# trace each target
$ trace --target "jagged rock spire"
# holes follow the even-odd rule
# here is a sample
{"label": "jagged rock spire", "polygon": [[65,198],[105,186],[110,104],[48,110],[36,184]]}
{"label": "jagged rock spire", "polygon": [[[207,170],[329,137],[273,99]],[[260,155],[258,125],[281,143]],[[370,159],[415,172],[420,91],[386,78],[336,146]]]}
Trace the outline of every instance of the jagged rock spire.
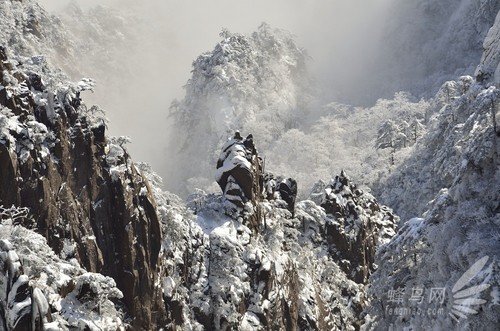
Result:
{"label": "jagged rock spire", "polygon": [[263,164],[262,160],[259,156],[253,142],[253,137],[250,135],[243,139],[239,131],[236,131],[234,137],[230,138],[223,147],[217,165],[216,179],[223,192],[225,198],[232,208],[232,214],[236,216],[244,216],[244,219],[250,221],[254,228],[258,225],[258,220],[255,214],[257,205],[261,198],[261,194],[263,186]]}
{"label": "jagged rock spire", "polygon": [[223,148],[217,164],[216,180],[223,192],[224,197],[233,209],[231,214],[237,217],[241,216],[252,225],[254,231],[260,222],[258,213],[259,203],[262,199],[273,200],[283,200],[286,204],[286,208],[293,214],[295,200],[297,193],[297,184],[295,180],[291,178],[276,177],[272,174],[263,172],[263,160],[259,155],[255,147],[252,134],[243,139],[239,131],[236,131],[234,136],[227,141]]}
{"label": "jagged rock spire", "polygon": [[314,201],[322,207],[332,221],[326,223],[326,238],[329,244],[333,246],[340,261],[349,261],[340,265],[349,277],[358,283],[366,283],[374,268],[375,253],[377,246],[386,242],[393,236],[399,219],[390,208],[379,204],[373,196],[357,187],[348,176],[344,170],[327,184],[322,182],[317,183],[310,197]]}

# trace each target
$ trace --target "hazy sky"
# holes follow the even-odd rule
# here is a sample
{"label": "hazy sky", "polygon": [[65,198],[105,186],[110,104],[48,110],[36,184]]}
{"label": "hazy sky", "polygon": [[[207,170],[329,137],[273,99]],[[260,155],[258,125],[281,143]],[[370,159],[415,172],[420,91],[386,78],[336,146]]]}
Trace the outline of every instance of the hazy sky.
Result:
{"label": "hazy sky", "polygon": [[[150,0],[141,2],[138,8],[134,8],[137,14],[150,21],[158,30],[155,35],[148,37],[168,48],[168,58],[163,58],[165,69],[174,70],[173,75],[168,76],[168,87],[177,89],[176,95],[189,76],[191,62],[203,52],[211,50],[219,39],[218,35],[223,27],[235,32],[249,33],[255,30],[260,23],[266,22],[275,27],[286,29],[297,36],[298,44],[304,47],[312,57],[311,67],[320,79],[332,80],[331,75],[335,75],[335,81],[353,80],[354,68],[365,65],[378,40],[379,25],[387,4],[394,0],[243,0],[239,1],[229,0],[214,0],[210,1],[194,0]],[[123,8],[138,6],[137,2],[128,0],[100,0],[41,0],[48,9],[58,10],[68,3],[74,1],[84,8],[88,8],[98,4]]]}
{"label": "hazy sky", "polygon": [[175,154],[166,150],[167,140],[177,139],[168,135],[170,131],[168,115],[169,106],[174,99],[183,97],[183,88],[190,76],[192,61],[204,52],[211,51],[220,39],[219,33],[224,28],[241,33],[251,33],[263,22],[289,31],[296,36],[298,45],[304,47],[311,57],[310,68],[319,85],[326,86],[327,101],[343,97],[346,91],[352,91],[352,85],[362,77],[362,73],[377,45],[379,27],[386,4],[394,0],[215,0],[208,1],[196,0],[152,0],[139,2],[128,0],[40,0],[49,11],[56,13],[73,1],[85,10],[100,4],[118,9],[121,13],[131,12],[145,23],[136,33],[139,41],[132,43],[117,55],[132,76],[122,81],[122,77],[113,77],[107,72],[88,72],[98,83],[95,93],[85,95],[86,104],[99,104],[105,110],[110,121],[109,130],[111,135],[126,135],[133,138],[129,150],[136,161],[149,162],[162,177],[167,178],[169,173],[168,159],[175,159]]}
{"label": "hazy sky", "polygon": [[[334,86],[334,82],[343,82],[339,86],[344,87],[356,80],[377,39],[376,23],[384,9],[384,4],[393,0],[254,0],[250,1],[218,0],[207,1],[197,0],[152,0],[139,2],[127,0],[115,1],[75,0],[84,9],[100,4],[126,10],[130,9],[147,23],[149,30],[137,32],[141,40],[141,45],[130,45],[136,52],[133,57],[126,51],[119,53],[135,75],[132,80],[115,84],[99,84],[101,77],[96,77],[98,85],[96,93],[87,97],[87,101],[99,104],[106,110],[111,121],[110,130],[113,135],[129,135],[133,142],[130,148],[135,159],[152,163],[155,169],[163,169],[162,163],[166,153],[162,141],[167,139],[168,124],[167,115],[170,102],[175,98],[182,98],[183,87],[190,75],[192,61],[203,52],[211,50],[220,39],[219,34],[222,28],[241,33],[252,33],[263,21],[296,34],[298,44],[304,47],[312,58],[311,68],[318,80],[331,83],[331,98],[339,89]],[[42,0],[43,6],[56,13],[71,0]],[[121,90],[117,94],[117,85]]]}

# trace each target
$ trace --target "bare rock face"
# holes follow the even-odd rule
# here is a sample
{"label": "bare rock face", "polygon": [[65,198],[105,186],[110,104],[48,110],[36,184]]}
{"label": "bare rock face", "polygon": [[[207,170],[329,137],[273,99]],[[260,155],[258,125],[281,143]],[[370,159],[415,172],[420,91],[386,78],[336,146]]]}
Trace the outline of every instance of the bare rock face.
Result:
{"label": "bare rock face", "polygon": [[113,277],[124,294],[123,301],[134,329],[150,329],[160,323],[163,309],[160,291],[155,286],[155,272],[157,268],[161,237],[159,221],[155,209],[155,202],[148,190],[148,184],[120,145],[106,140],[104,120],[95,120],[94,108],[89,110],[81,102],[80,93],[91,85],[89,80],[57,89],[46,87],[40,74],[34,71],[34,59],[28,59],[25,65],[8,59],[6,49],[2,48],[0,52],[0,70],[3,76],[0,85],[0,204],[6,206],[16,205],[29,208],[32,215],[36,216],[36,224],[21,224],[42,234],[56,253],[61,255],[66,241],[74,242],[77,247],[70,258],[76,258],[85,269]]}
{"label": "bare rock face", "polygon": [[399,219],[390,208],[379,204],[373,196],[359,189],[347,176],[343,170],[340,175],[336,176],[328,185],[322,182],[318,183],[311,194],[311,199],[323,207],[329,218],[325,225],[326,238],[330,246],[331,253],[338,257],[341,266],[348,276],[358,283],[366,284],[370,275],[374,270],[374,261],[377,246],[388,241],[395,233],[396,226]]}

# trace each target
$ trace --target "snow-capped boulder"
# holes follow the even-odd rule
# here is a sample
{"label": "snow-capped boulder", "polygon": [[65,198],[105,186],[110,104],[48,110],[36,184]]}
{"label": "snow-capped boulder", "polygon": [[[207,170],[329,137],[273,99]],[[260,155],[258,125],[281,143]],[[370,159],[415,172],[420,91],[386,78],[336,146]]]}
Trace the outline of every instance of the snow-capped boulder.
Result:
{"label": "snow-capped boulder", "polygon": [[241,136],[239,132],[236,132],[233,138],[229,139],[222,149],[221,154],[217,163],[216,180],[223,192],[225,198],[239,208],[243,208],[248,201],[257,200],[259,197],[261,189],[261,183],[262,161],[259,157],[255,148],[252,135],[244,139]]}
{"label": "snow-capped boulder", "polygon": [[262,160],[259,156],[253,142],[252,134],[243,140],[239,132],[236,132],[233,138],[229,139],[222,149],[221,154],[217,163],[216,180],[223,192],[224,199],[230,204],[229,211],[237,218],[242,216],[244,220],[249,223],[251,228],[255,230],[259,228],[259,216],[256,210],[257,205],[262,197],[262,187],[263,183],[262,176]]}

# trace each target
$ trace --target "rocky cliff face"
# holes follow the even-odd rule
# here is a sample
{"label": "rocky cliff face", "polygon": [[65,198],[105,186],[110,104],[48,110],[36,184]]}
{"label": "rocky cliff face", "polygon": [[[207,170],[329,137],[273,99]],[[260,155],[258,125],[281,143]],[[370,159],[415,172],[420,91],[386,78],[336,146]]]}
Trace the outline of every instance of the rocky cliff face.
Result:
{"label": "rocky cliff face", "polygon": [[340,175],[335,177],[328,185],[321,181],[317,183],[310,197],[323,208],[332,221],[326,224],[325,233],[328,243],[335,248],[332,252],[341,263],[342,268],[348,277],[359,283],[366,284],[370,275],[375,269],[374,260],[377,247],[390,241],[395,232],[399,218],[387,207],[379,204],[374,197],[360,189],[351,181],[343,170]]}
{"label": "rocky cliff face", "polygon": [[161,320],[163,307],[160,290],[155,286],[161,240],[160,227],[153,198],[148,192],[147,183],[121,146],[107,139],[104,120],[96,117],[96,108],[87,109],[81,102],[80,93],[91,86],[91,81],[63,85],[56,88],[44,82],[46,78],[43,72],[47,67],[36,58],[8,58],[8,48],[2,47],[0,51],[0,119],[1,123],[0,166],[0,200],[2,205],[28,207],[36,222],[21,222],[20,225],[34,229],[45,237],[56,254],[76,259],[87,271],[96,272],[113,277],[124,294],[123,302],[132,319],[130,323],[135,327],[147,329]]}
{"label": "rocky cliff face", "polygon": [[244,140],[237,131],[235,136],[231,139],[223,146],[220,157],[217,163],[216,179],[222,190],[224,199],[228,204],[227,208],[227,213],[236,219],[241,218],[242,222],[247,223],[249,228],[256,232],[259,231],[259,203],[262,199],[263,183],[263,160],[259,157],[253,142],[253,138],[251,134]]}

